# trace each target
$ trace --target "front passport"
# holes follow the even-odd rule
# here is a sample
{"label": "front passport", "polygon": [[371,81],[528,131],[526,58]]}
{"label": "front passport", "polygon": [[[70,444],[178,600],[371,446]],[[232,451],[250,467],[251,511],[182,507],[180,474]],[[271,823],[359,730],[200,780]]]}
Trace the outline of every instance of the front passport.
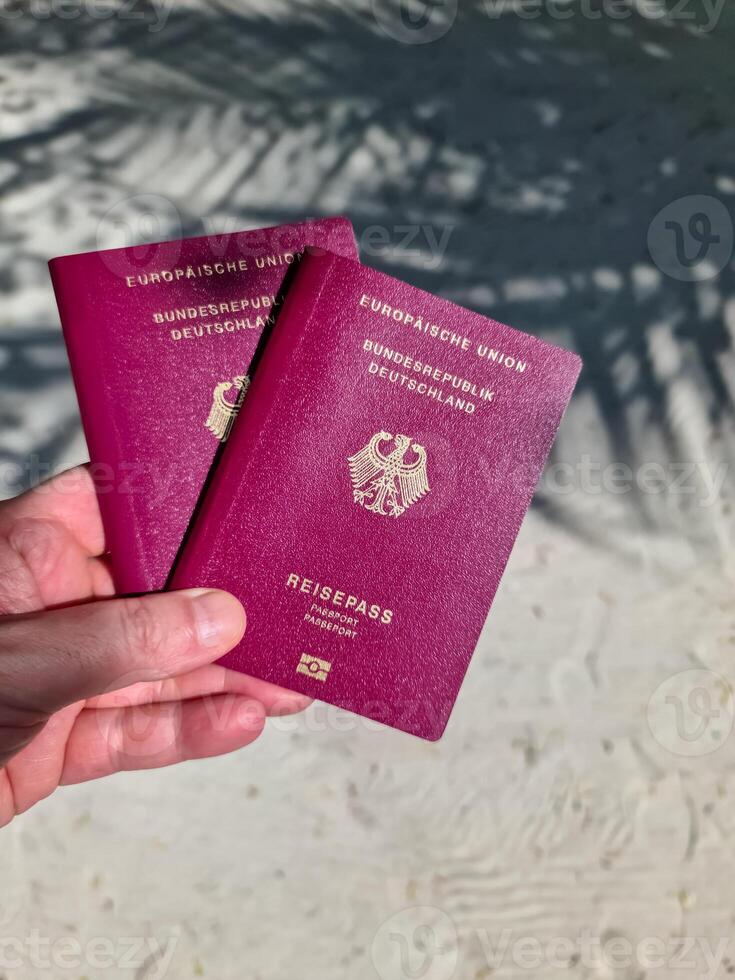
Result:
{"label": "front passport", "polygon": [[442,734],[522,520],[581,366],[575,355],[343,258],[308,254],[303,260],[174,576],[173,585],[222,587],[241,597],[248,615],[247,635],[222,663],[431,740]]}
{"label": "front passport", "polygon": [[121,593],[163,589],[218,449],[228,436],[250,380],[252,358],[282,299],[283,282],[305,245],[320,246],[351,257],[357,256],[353,228],[346,218],[333,218],[263,229],[55,258],[50,265],[96,483],[116,585]]}

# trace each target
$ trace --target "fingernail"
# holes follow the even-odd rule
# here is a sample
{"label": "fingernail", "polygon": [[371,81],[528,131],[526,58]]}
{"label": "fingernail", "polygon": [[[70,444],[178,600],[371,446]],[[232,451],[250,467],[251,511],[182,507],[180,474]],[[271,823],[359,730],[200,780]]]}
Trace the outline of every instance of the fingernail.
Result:
{"label": "fingernail", "polygon": [[198,642],[203,646],[230,649],[241,639],[245,629],[245,615],[243,607],[235,597],[224,591],[203,589],[187,590],[193,601]]}

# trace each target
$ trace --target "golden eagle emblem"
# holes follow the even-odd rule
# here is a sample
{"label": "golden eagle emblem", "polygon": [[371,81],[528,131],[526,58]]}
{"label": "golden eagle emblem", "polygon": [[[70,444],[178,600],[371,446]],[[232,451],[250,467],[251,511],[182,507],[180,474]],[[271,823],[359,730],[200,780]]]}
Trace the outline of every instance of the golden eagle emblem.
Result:
{"label": "golden eagle emblem", "polygon": [[[249,378],[245,376],[237,376],[230,381],[219,382],[214,388],[212,405],[205,426],[220,442],[225,442],[229,436],[235,420],[243,401],[249,385]],[[234,388],[234,402],[224,396]]]}
{"label": "golden eagle emblem", "polygon": [[[401,434],[393,435],[382,430],[373,436],[365,447],[348,459],[353,486],[353,500],[368,510],[380,515],[398,517],[412,504],[430,491],[427,472],[427,454],[424,447],[412,441],[411,437]],[[385,454],[381,449],[381,443],[394,442],[396,447]],[[416,458],[407,463],[405,458],[410,449]]]}

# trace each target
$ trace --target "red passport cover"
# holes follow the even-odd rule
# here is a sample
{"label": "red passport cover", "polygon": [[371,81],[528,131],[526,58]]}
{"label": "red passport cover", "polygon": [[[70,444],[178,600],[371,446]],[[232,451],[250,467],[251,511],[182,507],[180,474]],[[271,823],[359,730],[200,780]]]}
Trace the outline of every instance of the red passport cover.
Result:
{"label": "red passport cover", "polygon": [[582,365],[578,356],[334,254],[307,254],[297,273],[243,409],[204,500],[173,577],[173,587],[206,586],[227,589],[242,599],[249,620],[244,640],[221,661],[226,665],[434,741],[442,734],[533,491]]}
{"label": "red passport cover", "polygon": [[163,589],[218,449],[226,438],[248,385],[250,365],[263,330],[279,307],[284,278],[307,244],[353,257],[357,255],[353,227],[346,218],[338,217],[250,231],[60,257],[49,262],[90,455],[116,586],[121,593]]}

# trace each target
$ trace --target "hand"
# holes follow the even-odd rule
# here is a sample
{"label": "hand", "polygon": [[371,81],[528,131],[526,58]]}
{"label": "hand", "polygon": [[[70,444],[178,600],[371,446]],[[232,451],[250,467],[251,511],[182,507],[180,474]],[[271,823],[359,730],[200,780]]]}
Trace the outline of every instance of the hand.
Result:
{"label": "hand", "polygon": [[92,481],[86,468],[73,469],[12,500],[0,504],[0,768],[0,827],[59,787],[123,770],[151,768],[228,752],[252,742],[263,730],[266,714],[287,714],[307,706],[309,699],[212,663],[240,641],[247,623],[242,605],[227,592],[192,590],[125,599],[113,597],[112,580],[105,561],[103,531]]}

